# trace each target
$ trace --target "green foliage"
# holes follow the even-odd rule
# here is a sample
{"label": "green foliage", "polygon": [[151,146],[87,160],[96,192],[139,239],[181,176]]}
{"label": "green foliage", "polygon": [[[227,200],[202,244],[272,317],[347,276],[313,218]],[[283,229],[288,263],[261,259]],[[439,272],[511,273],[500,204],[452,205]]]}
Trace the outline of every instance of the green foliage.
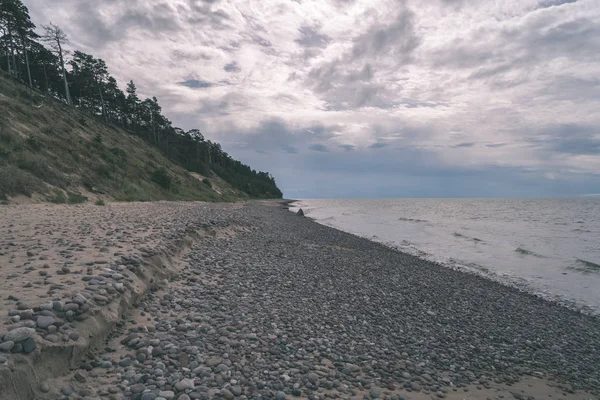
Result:
{"label": "green foliage", "polygon": [[33,175],[54,186],[64,187],[68,185],[68,181],[58,172],[53,170],[48,163],[47,159],[41,155],[34,154],[29,152],[21,152],[16,159],[16,165],[21,169],[29,172]]}
{"label": "green foliage", "polygon": [[[62,74],[62,55],[56,56],[57,45],[56,38],[67,39],[63,31],[55,25],[44,27],[46,32],[42,38],[50,50],[36,41],[35,26],[31,21],[28,10],[20,0],[6,0],[7,6],[0,11],[0,23],[5,27],[3,41],[7,46],[0,46],[0,64],[0,69],[6,71],[15,80],[22,80],[31,74],[31,81],[27,83],[40,92],[15,85],[4,89],[3,94],[19,100],[5,103],[5,107],[24,119],[31,115],[31,105],[60,98],[86,112],[88,117],[78,114],[63,101],[57,106],[63,115],[68,115],[69,123],[60,123],[54,116],[39,112],[39,120],[44,121],[42,134],[67,139],[74,129],[94,130],[100,121],[114,130],[116,126],[122,127],[159,150],[148,152],[148,158],[156,160],[158,151],[168,159],[190,171],[208,175],[213,172],[235,188],[257,198],[283,196],[269,173],[253,171],[250,167],[232,159],[218,144],[207,140],[197,128],[186,132],[173,126],[171,121],[164,115],[156,97],[140,98],[135,83],[130,81],[125,92],[120,89],[116,79],[109,74],[107,65],[103,60],[77,50],[73,51],[66,74],[70,95],[66,94]],[[97,129],[92,135],[92,142],[97,149],[103,148],[105,138]],[[26,146],[33,151],[41,150],[36,142],[28,139]],[[106,152],[99,154],[108,165],[116,162]],[[168,180],[157,176],[161,181],[161,187],[166,187]],[[0,149],[0,156],[4,157],[8,151]],[[25,46],[18,41],[25,38]],[[121,161],[120,168],[125,168],[125,163]],[[42,97],[39,92],[50,94]]]}
{"label": "green foliage", "polygon": [[205,177],[202,181],[206,186],[207,184],[207,186],[212,188],[212,184],[211,184],[210,180],[209,180],[206,178]]}
{"label": "green foliage", "polygon": [[4,199],[9,196],[22,195],[29,197],[35,192],[43,191],[44,187],[42,182],[37,178],[28,173],[17,168],[11,165],[7,165],[5,166],[0,166],[0,198]]}
{"label": "green foliage", "polygon": [[67,203],[67,199],[63,193],[61,192],[56,192],[54,196],[47,199],[48,201],[53,203],[56,204],[63,204]]}
{"label": "green foliage", "polygon": [[98,199],[94,204],[97,206],[105,206],[105,202],[101,199]]}
{"label": "green foliage", "polygon": [[41,149],[41,145],[35,137],[30,135],[26,140],[26,143],[27,145],[31,150],[38,151]]}
{"label": "green foliage", "polygon": [[170,189],[172,184],[172,179],[164,167],[161,167],[161,168],[154,170],[151,175],[151,180],[157,184],[161,187],[165,189]]}
{"label": "green foliage", "polygon": [[78,193],[68,193],[68,198],[67,200],[69,204],[80,204],[85,202],[89,199],[88,198]]}

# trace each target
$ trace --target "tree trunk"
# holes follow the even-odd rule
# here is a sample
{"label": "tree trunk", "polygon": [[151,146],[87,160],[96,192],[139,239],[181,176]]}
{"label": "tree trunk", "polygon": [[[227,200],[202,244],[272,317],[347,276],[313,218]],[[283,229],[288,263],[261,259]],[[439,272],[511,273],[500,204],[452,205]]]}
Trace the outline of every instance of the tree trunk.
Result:
{"label": "tree trunk", "polygon": [[12,62],[14,69],[15,74],[18,78],[18,72],[16,62],[15,54],[14,49],[14,45],[12,39],[12,33],[9,25],[8,30],[8,35],[10,42],[10,49],[12,60]]}
{"label": "tree trunk", "polygon": [[107,118],[102,94],[101,83],[97,83],[98,85],[99,96],[101,105],[101,109],[102,115],[105,120],[107,120]]}
{"label": "tree trunk", "polygon": [[26,38],[22,37],[22,43],[25,56],[26,65],[29,83],[29,85],[32,89],[33,88],[31,74],[30,68],[29,64],[28,53],[25,43],[25,39]]}
{"label": "tree trunk", "polygon": [[72,105],[70,93],[67,80],[66,77],[66,71],[65,69],[63,56],[62,49],[60,42],[60,40],[57,40],[57,43],[59,51],[59,55],[62,71],[63,78],[65,87],[65,92],[67,103],[70,105]]}
{"label": "tree trunk", "polygon": [[7,68],[9,76],[11,74],[12,74],[10,59],[9,47],[8,34],[6,30],[3,31],[5,40],[4,41],[5,47],[5,51],[7,62]]}
{"label": "tree trunk", "polygon": [[44,61],[43,65],[43,69],[45,81],[46,91],[48,93],[50,93],[49,86],[49,84],[46,69],[46,64]]}

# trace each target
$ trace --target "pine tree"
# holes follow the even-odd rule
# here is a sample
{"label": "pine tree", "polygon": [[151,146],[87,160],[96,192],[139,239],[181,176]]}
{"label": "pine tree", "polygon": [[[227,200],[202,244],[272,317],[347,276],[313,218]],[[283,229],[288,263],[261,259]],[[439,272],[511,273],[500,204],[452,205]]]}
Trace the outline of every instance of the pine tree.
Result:
{"label": "pine tree", "polygon": [[45,33],[41,38],[50,45],[59,58],[65,89],[65,96],[68,104],[72,106],[72,101],[66,75],[64,56],[66,53],[62,46],[68,43],[67,36],[61,28],[51,22],[48,26],[44,26]]}

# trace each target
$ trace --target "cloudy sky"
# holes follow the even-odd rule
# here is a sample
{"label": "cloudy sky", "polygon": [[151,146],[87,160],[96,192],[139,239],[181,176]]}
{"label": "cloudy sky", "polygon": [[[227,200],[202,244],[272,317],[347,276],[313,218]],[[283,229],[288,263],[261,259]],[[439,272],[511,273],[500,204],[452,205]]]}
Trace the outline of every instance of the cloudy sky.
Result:
{"label": "cloudy sky", "polygon": [[210,139],[220,141],[227,152],[255,168],[272,172],[287,198],[348,197],[489,197],[586,195],[600,193],[600,0],[131,0],[24,0],[38,26],[50,20],[66,30],[72,47],[104,59],[121,85],[133,78],[141,95],[157,96],[167,117],[184,129],[198,128]]}

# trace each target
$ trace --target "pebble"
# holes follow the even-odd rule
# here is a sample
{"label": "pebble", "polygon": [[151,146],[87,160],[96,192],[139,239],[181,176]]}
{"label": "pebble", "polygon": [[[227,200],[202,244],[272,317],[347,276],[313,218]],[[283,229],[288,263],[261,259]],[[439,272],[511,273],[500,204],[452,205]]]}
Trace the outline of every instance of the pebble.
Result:
{"label": "pebble", "polygon": [[8,352],[14,347],[15,343],[14,341],[5,341],[7,342],[0,343],[0,351]]}
{"label": "pebble", "polygon": [[184,391],[188,389],[192,389],[195,387],[194,380],[190,379],[183,379],[181,380],[175,384],[175,388],[180,392]]}
{"label": "pebble", "polygon": [[47,382],[42,382],[44,383],[41,383],[39,388],[42,393],[48,393],[50,391],[50,387]]}
{"label": "pebble", "polygon": [[50,325],[54,324],[55,320],[53,317],[49,316],[44,316],[42,315],[37,317],[36,323],[38,328],[45,329],[49,327]]}
{"label": "pebble", "polygon": [[20,327],[22,328],[17,328],[8,332],[4,336],[4,341],[8,341],[19,342],[34,336],[36,332],[35,329],[24,327]]}
{"label": "pebble", "polygon": [[24,340],[21,345],[22,345],[22,349],[23,353],[28,354],[32,352],[36,349],[37,346],[35,341],[33,338],[29,338],[25,340]]}

